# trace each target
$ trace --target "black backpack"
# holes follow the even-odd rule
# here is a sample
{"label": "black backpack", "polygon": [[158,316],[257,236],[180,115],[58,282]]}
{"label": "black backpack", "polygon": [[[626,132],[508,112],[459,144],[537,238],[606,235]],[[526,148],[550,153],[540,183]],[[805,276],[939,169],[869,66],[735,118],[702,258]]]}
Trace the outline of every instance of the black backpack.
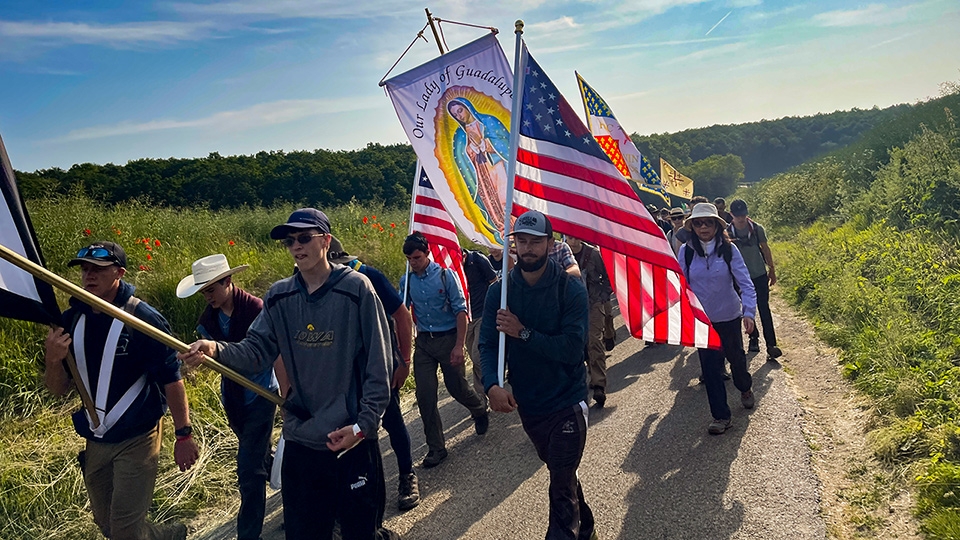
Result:
{"label": "black backpack", "polygon": [[[732,248],[730,243],[726,242],[721,242],[718,248],[720,254],[728,267],[728,270],[734,282],[735,288],[737,287],[735,275],[734,277],[731,264],[732,256]],[[689,277],[689,270],[695,254],[695,250],[689,242],[684,250],[685,268],[688,281],[692,281]]]}

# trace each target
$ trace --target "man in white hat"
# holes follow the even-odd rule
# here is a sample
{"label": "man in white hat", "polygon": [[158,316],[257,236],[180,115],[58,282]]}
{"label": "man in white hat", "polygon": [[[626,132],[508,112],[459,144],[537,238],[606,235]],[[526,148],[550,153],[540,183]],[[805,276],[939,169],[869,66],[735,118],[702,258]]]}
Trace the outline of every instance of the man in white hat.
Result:
{"label": "man in white hat", "polygon": [[[223,376],[221,382],[222,401],[230,427],[238,437],[237,472],[241,503],[237,519],[237,540],[259,540],[265,515],[266,483],[268,477],[271,441],[277,405]],[[262,310],[263,301],[232,283],[232,275],[247,269],[247,264],[231,268],[224,254],[215,254],[196,260],[192,266],[192,273],[181,280],[177,287],[177,297],[186,298],[200,292],[208,304],[198,321],[197,332],[202,338],[226,342],[240,342],[250,326]],[[250,378],[252,382],[276,392],[279,386],[272,367]]]}

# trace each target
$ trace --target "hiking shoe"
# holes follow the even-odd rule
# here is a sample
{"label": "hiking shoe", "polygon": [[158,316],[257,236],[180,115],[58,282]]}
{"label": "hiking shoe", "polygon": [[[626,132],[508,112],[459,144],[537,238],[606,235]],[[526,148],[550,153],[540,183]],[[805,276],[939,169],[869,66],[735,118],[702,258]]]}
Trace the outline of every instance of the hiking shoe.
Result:
{"label": "hiking shoe", "polygon": [[435,467],[441,463],[448,455],[448,451],[446,449],[442,449],[436,453],[432,450],[428,452],[422,463],[422,468],[430,468]]}
{"label": "hiking shoe", "polygon": [[759,338],[754,338],[750,337],[748,345],[748,352],[759,352],[760,350],[759,342]]}
{"label": "hiking shoe", "polygon": [[615,341],[613,338],[603,339],[604,347],[605,345],[605,350],[609,352],[613,350],[615,346]]}
{"label": "hiking shoe", "polygon": [[601,409],[604,407],[606,399],[605,391],[601,388],[595,388],[593,396],[596,408]]}
{"label": "hiking shoe", "polygon": [[745,392],[742,392],[741,397],[741,402],[744,408],[749,409],[754,408],[755,404],[755,399],[754,394],[751,389]]}
{"label": "hiking shoe", "polygon": [[767,348],[767,361],[774,361],[778,358],[782,356],[782,352],[780,348],[776,346],[772,346]]}
{"label": "hiking shoe", "polygon": [[414,472],[405,475],[401,475],[399,479],[398,494],[398,509],[401,511],[407,511],[417,506],[420,502],[420,498],[418,486],[418,479]]}
{"label": "hiking shoe", "polygon": [[477,435],[484,435],[488,431],[489,425],[489,413],[484,413],[483,415],[474,417],[475,431]]}
{"label": "hiking shoe", "polygon": [[732,420],[728,418],[729,419],[715,419],[709,424],[708,428],[708,432],[713,435],[717,435],[722,434],[728,429],[732,426]]}

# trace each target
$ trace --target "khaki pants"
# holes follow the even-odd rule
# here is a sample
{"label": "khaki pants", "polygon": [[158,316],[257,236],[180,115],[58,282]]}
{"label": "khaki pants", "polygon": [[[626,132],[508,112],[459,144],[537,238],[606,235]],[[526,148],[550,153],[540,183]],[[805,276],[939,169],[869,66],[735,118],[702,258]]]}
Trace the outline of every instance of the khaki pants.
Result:
{"label": "khaki pants", "polygon": [[606,355],[603,341],[604,337],[605,313],[602,302],[594,302],[589,305],[587,352],[587,363],[589,374],[589,388],[599,388],[605,390],[606,386]]}
{"label": "khaki pants", "polygon": [[438,407],[438,366],[442,373],[445,386],[452,397],[470,411],[472,417],[487,415],[486,407],[481,399],[470,386],[466,379],[464,365],[454,366],[450,364],[450,354],[456,342],[456,334],[450,334],[431,338],[425,331],[416,336],[413,367],[416,386],[415,393],[428,447],[431,451],[438,452],[445,449],[445,442],[441,418]]}
{"label": "khaki pants", "polygon": [[474,389],[483,402],[486,407],[488,400],[483,388],[482,377],[481,364],[478,345],[479,343],[479,333],[482,317],[478,317],[468,323],[465,340],[469,356],[472,363],[473,379]]}
{"label": "khaki pants", "polygon": [[185,527],[175,523],[157,525],[146,521],[146,516],[152,502],[158,468],[158,460],[161,443],[161,429],[159,424],[147,433],[119,443],[104,443],[87,440],[83,476],[95,521],[105,537],[115,540],[179,540],[185,538]]}

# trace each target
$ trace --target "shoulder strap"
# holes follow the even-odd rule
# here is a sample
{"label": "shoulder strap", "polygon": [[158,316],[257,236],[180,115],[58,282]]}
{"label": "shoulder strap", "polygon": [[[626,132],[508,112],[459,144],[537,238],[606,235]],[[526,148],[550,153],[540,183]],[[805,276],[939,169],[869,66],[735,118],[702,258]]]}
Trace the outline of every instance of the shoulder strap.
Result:
{"label": "shoulder strap", "polygon": [[561,318],[565,310],[565,300],[569,276],[565,270],[561,270],[560,278],[559,278],[557,290],[558,296],[558,305],[561,316]]}
{"label": "shoulder strap", "polygon": [[689,276],[690,265],[691,265],[694,255],[695,255],[694,250],[691,245],[687,244],[685,251],[684,249],[685,268],[687,276]]}

